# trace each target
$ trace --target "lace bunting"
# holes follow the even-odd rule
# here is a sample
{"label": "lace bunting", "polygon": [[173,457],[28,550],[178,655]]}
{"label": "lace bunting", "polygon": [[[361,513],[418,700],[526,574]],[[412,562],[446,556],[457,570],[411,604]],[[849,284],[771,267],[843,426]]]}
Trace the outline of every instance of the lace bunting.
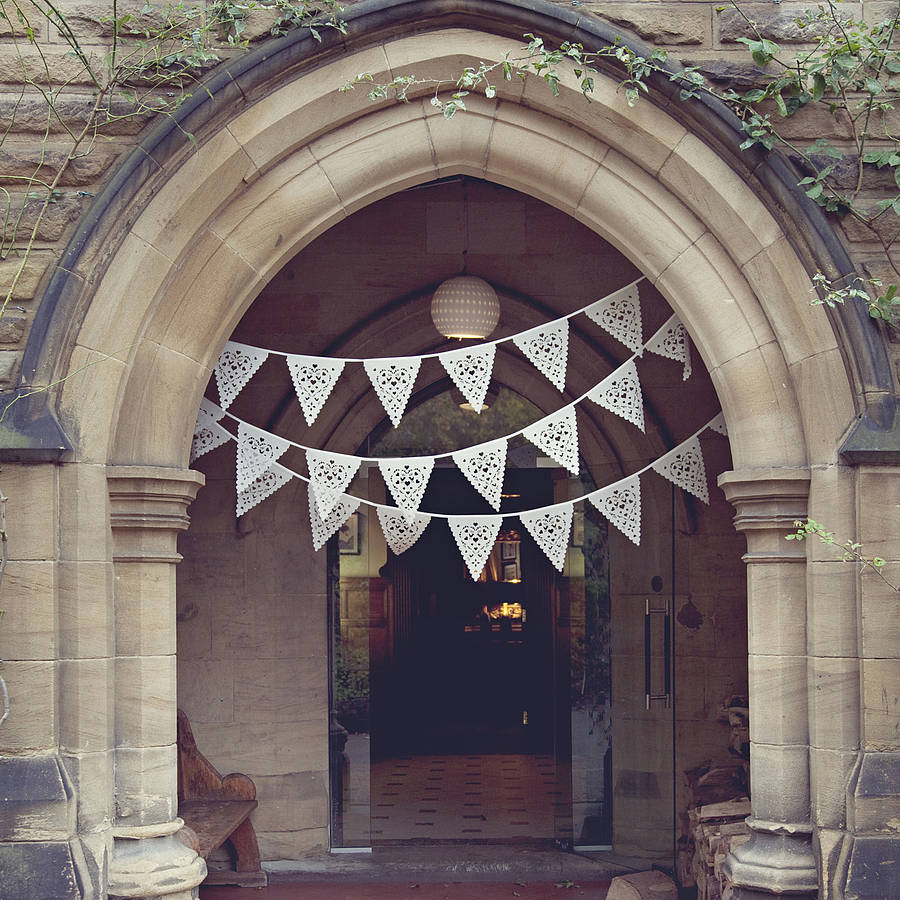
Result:
{"label": "lace bunting", "polygon": [[295,355],[287,355],[286,360],[304,417],[308,426],[312,426],[327,399],[330,395],[345,365],[345,361],[340,359],[314,357]]}
{"label": "lace bunting", "polygon": [[636,365],[633,358],[621,366],[602,381],[586,395],[589,399],[633,424],[644,433],[645,427],[642,393]]}
{"label": "lace bunting", "polygon": [[239,393],[268,357],[268,351],[228,341],[215,366],[215,376],[220,399],[220,404],[223,409],[227,409]]}
{"label": "lace bunting", "polygon": [[561,465],[568,469],[573,475],[577,475],[579,470],[579,453],[575,407],[570,405],[524,429],[522,433],[527,439]]}
{"label": "lace bunting", "polygon": [[700,499],[708,506],[709,498],[704,460],[698,438],[694,436],[657,460],[651,467],[659,474]]}
{"label": "lace bunting", "polygon": [[661,356],[683,363],[683,381],[689,380],[692,370],[689,338],[686,328],[674,314],[654,335],[647,344],[647,349]]}
{"label": "lace bunting", "polygon": [[207,426],[213,423],[219,423],[225,414],[225,411],[208,399],[203,398],[198,411],[197,422],[197,427]]}
{"label": "lace bunting", "polygon": [[243,491],[266,471],[290,447],[290,442],[242,422],[238,426],[236,464],[236,483],[238,492]]}
{"label": "lace bunting", "polygon": [[236,513],[238,518],[285,485],[294,477],[293,473],[278,464],[274,464],[245,489],[237,492]]}
{"label": "lace bunting", "polygon": [[568,344],[568,320],[563,319],[529,330],[513,337],[514,343],[539,371],[543,374],[561,391],[565,390]]}
{"label": "lace bunting", "polygon": [[728,432],[723,413],[719,413],[709,424],[707,427],[716,432],[724,436],[728,437]]}
{"label": "lace bunting", "polygon": [[506,438],[475,446],[465,450],[454,452],[452,456],[454,462],[473,486],[488,502],[495,510],[499,510],[506,459],[507,443]]}
{"label": "lace bunting", "polygon": [[340,495],[329,513],[324,517],[320,516],[317,507],[317,501],[311,488],[309,493],[309,512],[314,550],[318,551],[327,541],[359,507],[361,500],[345,495]]}
{"label": "lace bunting", "polygon": [[234,436],[216,421],[208,424],[199,426],[195,431],[191,446],[190,463],[192,463],[205,454],[231,440]]}
{"label": "lace bunting", "polygon": [[364,360],[364,368],[378,396],[394,427],[397,427],[402,417],[409,399],[421,364],[421,359],[417,357],[412,358],[372,359]]}
{"label": "lace bunting", "polygon": [[391,549],[396,555],[400,555],[413,546],[419,538],[431,520],[431,516],[406,510],[400,510],[378,505],[377,513],[385,539]]}
{"label": "lace bunting", "polygon": [[446,352],[439,355],[440,362],[476,413],[481,412],[490,381],[495,357],[496,345],[492,343],[479,346]]}
{"label": "lace bunting", "polygon": [[573,504],[570,502],[534,512],[520,513],[518,517],[559,573],[563,571],[573,520]]}
{"label": "lace bunting", "polygon": [[418,457],[420,458],[382,459],[378,461],[379,469],[389,488],[396,505],[408,514],[418,509],[427,486],[434,464],[434,457]]}
{"label": "lace bunting", "polygon": [[327,517],[360,468],[361,458],[317,450],[308,449],[306,455],[310,481],[310,492],[314,497],[320,515],[323,519]]}
{"label": "lace bunting", "polygon": [[586,497],[607,520],[636,545],[640,546],[641,532],[641,497],[639,476],[634,476],[613,486],[599,490]]}
{"label": "lace bunting", "polygon": [[594,303],[583,311],[593,321],[639,356],[643,353],[642,325],[638,285],[634,284],[622,289]]}
{"label": "lace bunting", "polygon": [[467,566],[472,579],[477,581],[491,552],[503,521],[503,516],[484,516],[458,517],[454,516],[449,519],[449,525],[461,554]]}

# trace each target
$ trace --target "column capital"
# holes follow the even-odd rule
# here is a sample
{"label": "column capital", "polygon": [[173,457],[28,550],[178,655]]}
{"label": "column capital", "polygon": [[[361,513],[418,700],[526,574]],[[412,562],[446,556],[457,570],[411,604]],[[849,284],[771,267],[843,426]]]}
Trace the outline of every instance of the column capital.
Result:
{"label": "column capital", "polygon": [[723,472],[717,481],[728,501],[736,508],[735,527],[740,531],[790,527],[794,520],[806,518],[811,475],[807,468],[786,467],[751,469]]}
{"label": "column capital", "polygon": [[107,466],[107,480],[110,508],[110,522],[113,534],[113,557],[116,562],[160,562],[177,563],[181,558],[175,550],[177,532],[187,530],[189,523],[188,508],[205,482],[204,474],[191,470],[152,466]]}

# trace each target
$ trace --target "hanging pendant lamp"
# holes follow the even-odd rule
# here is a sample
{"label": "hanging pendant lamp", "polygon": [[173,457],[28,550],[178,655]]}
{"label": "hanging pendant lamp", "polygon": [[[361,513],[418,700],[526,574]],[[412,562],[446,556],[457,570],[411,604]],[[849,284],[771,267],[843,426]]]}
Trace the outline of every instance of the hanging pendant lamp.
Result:
{"label": "hanging pendant lamp", "polygon": [[476,276],[460,275],[445,280],[434,293],[431,304],[431,314],[435,327],[444,337],[461,339],[468,338],[483,339],[493,332],[499,320],[500,306],[496,292],[488,282]]}

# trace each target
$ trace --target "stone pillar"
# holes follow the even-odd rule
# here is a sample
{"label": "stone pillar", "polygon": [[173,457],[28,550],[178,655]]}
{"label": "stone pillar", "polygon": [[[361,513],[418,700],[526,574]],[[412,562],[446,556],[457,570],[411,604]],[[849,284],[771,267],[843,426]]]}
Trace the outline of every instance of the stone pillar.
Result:
{"label": "stone pillar", "polygon": [[725,873],[735,886],[735,899],[748,900],[784,894],[816,896],[818,889],[817,866],[813,850],[810,810],[809,745],[806,639],[806,546],[784,540],[794,521],[806,518],[810,476],[804,468],[781,468],[725,472],[718,483],[736,510],[735,525],[747,538],[748,603],[751,764],[751,815],[747,821],[753,833],[751,840],[734,851],[725,862]]}
{"label": "stone pillar", "polygon": [[182,558],[176,551],[177,534],[188,527],[187,509],[205,480],[199,472],[160,467],[114,466],[107,471],[113,544],[115,588],[115,775],[116,801],[113,852],[109,867],[109,897],[185,899],[197,897],[197,887],[207,873],[204,861],[175,837],[183,823],[177,817],[175,564]]}

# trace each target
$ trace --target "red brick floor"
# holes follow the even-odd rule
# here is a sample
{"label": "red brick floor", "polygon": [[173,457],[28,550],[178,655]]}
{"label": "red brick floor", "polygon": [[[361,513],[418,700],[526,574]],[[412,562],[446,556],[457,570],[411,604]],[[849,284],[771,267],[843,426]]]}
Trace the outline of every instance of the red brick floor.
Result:
{"label": "red brick floor", "polygon": [[361,884],[342,882],[318,882],[291,884],[274,884],[266,888],[207,887],[200,890],[200,900],[386,900],[487,900],[509,900],[516,897],[528,900],[604,900],[610,882],[587,882],[574,884],[564,881],[559,883],[531,883],[499,882]]}

